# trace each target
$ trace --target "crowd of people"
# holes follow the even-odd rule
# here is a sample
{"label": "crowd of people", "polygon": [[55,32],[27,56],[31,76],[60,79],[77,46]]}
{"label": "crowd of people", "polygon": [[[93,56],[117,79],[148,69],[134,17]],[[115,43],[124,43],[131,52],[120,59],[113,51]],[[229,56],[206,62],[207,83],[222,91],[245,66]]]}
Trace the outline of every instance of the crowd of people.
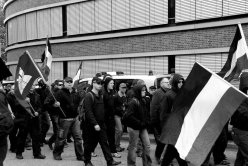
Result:
{"label": "crowd of people", "polygon": [[[14,126],[9,135],[10,145],[10,151],[16,154],[16,159],[23,159],[22,152],[31,145],[34,159],[44,159],[47,157],[41,153],[41,146],[48,145],[53,152],[53,156],[55,160],[62,160],[61,155],[73,137],[74,146],[76,159],[85,163],[85,166],[93,166],[90,158],[98,156],[94,152],[97,145],[100,144],[105,159],[108,166],[119,165],[122,161],[116,161],[122,157],[120,153],[126,149],[121,146],[121,140],[125,125],[129,138],[129,144],[127,150],[127,166],[136,166],[136,157],[142,157],[143,166],[152,166],[152,161],[150,151],[150,141],[148,132],[152,130],[157,146],[154,154],[157,164],[164,166],[168,166],[172,165],[173,158],[177,160],[180,166],[184,166],[188,165],[187,161],[181,159],[176,149],[173,145],[165,145],[160,140],[160,136],[163,131],[163,127],[172,110],[173,102],[177,94],[184,83],[184,78],[179,74],[175,74],[170,78],[162,78],[159,82],[159,88],[152,86],[147,88],[143,80],[134,80],[130,88],[125,81],[119,82],[116,86],[115,82],[110,75],[103,76],[103,79],[97,76],[93,77],[91,86],[86,86],[80,90],[73,87],[73,80],[70,76],[60,80],[56,80],[50,87],[44,83],[42,79],[38,79],[38,88],[33,85],[25,101],[31,106],[25,109],[20,102],[16,99],[14,92],[14,85],[8,87],[5,91],[6,98],[14,115]],[[216,142],[210,154],[214,152],[215,164],[229,164],[224,154],[225,146],[221,149],[218,140],[223,141],[223,137],[226,137],[226,128],[224,128],[222,133]],[[53,133],[49,139],[46,139],[51,121],[53,128]],[[209,165],[209,155],[208,157],[203,165]],[[242,157],[241,150],[238,155]],[[239,132],[237,128],[234,132]]]}

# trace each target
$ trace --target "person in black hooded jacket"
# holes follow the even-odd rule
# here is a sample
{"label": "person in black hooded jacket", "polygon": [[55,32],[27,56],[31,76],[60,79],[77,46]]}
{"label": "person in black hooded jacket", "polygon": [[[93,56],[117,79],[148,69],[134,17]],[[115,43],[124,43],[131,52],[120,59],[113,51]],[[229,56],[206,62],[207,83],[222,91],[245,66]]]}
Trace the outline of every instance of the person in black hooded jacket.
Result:
{"label": "person in black hooded jacket", "polygon": [[[163,127],[167,120],[172,110],[172,107],[175,99],[184,82],[184,79],[182,75],[178,74],[175,73],[170,80],[171,88],[171,89],[167,91],[161,103],[160,109],[161,107],[160,119],[161,125],[161,129],[163,129]],[[187,162],[181,159],[176,149],[173,145],[168,145],[166,150],[162,161],[161,166],[166,166],[170,165],[173,159],[176,158],[180,166],[187,166]],[[164,139],[161,136],[160,140]],[[162,130],[162,134],[163,132],[163,130]]]}
{"label": "person in black hooded jacket", "polygon": [[107,129],[107,131],[106,129],[109,144],[112,156],[116,158],[120,158],[121,156],[121,155],[117,153],[115,145],[115,128],[114,109],[114,98],[116,94],[113,88],[114,88],[114,81],[111,77],[107,77],[104,82],[103,96],[104,108],[106,114],[105,115],[105,122]]}
{"label": "person in black hooded jacket", "polygon": [[149,125],[149,111],[147,108],[145,97],[146,89],[145,85],[135,85],[133,89],[134,95],[133,97],[128,104],[128,107],[126,112],[124,116],[126,116],[126,123],[129,136],[129,145],[127,159],[127,164],[128,166],[132,166],[136,164],[136,151],[138,142],[138,138],[140,138],[143,146],[143,151],[142,158],[143,166],[149,166],[153,163],[152,162],[150,155],[150,142],[148,134],[147,128]]}
{"label": "person in black hooded jacket", "polygon": [[[236,160],[235,161],[234,166],[239,166],[248,165],[248,122],[247,124],[248,118],[248,99],[246,98],[241,104],[231,118],[231,125],[233,125],[232,131],[232,135],[234,142],[238,147],[238,151],[236,156]],[[240,78],[240,85],[239,89],[244,93],[247,94],[248,90],[248,74],[246,71],[244,74],[243,72]]]}

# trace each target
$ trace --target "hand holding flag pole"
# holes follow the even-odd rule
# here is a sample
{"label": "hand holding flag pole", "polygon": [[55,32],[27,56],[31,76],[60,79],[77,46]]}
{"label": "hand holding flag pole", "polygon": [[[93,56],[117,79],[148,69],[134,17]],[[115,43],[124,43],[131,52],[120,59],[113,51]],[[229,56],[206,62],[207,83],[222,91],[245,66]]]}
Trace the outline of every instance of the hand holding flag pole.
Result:
{"label": "hand holding flag pole", "polygon": [[[39,74],[44,83],[47,85],[47,83],[43,75],[37,65],[34,61],[32,57],[30,56],[29,52],[26,51],[26,52],[30,58],[38,72],[39,72]],[[48,87],[50,94],[51,92],[51,94],[54,99],[56,103],[57,101],[55,97],[51,91],[50,87],[49,89]],[[60,106],[59,107],[59,108],[64,117],[66,117],[65,113],[64,112]]]}

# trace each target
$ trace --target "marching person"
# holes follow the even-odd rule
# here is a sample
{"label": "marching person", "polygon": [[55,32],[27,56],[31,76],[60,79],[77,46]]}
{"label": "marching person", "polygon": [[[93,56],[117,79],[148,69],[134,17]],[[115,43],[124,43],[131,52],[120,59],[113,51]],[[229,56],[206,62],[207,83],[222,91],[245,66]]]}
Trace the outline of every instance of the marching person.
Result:
{"label": "marching person", "polygon": [[136,164],[136,156],[137,156],[136,152],[139,138],[140,138],[142,146],[143,146],[142,158],[143,166],[150,166],[152,165],[152,161],[150,155],[150,142],[148,133],[147,129],[149,126],[149,111],[147,108],[147,100],[145,99],[146,93],[146,89],[145,85],[137,85],[133,87],[133,91],[134,95],[132,99],[130,101],[128,105],[128,109],[124,115],[123,119],[128,128],[127,128],[129,136],[129,143],[127,161],[127,165],[130,166],[135,166]]}
{"label": "marching person", "polygon": [[45,100],[50,93],[51,93],[48,86],[45,84],[42,78],[38,78],[38,82],[39,88],[35,89],[35,90],[39,95],[40,97],[42,110],[39,116],[40,120],[41,136],[40,142],[42,146],[44,142],[46,144],[47,142],[45,138],[46,138],[46,135],[50,127],[50,122],[48,112],[45,104]]}
{"label": "marching person", "polygon": [[162,108],[160,108],[160,104],[162,101],[167,91],[168,91],[170,87],[168,78],[162,78],[160,81],[160,88],[156,91],[155,91],[150,104],[151,126],[152,125],[154,133],[155,140],[157,145],[155,151],[155,158],[159,164],[160,162],[161,155],[164,149],[165,145],[159,141],[162,129],[162,125],[161,116],[160,116]]}
{"label": "marching person", "polygon": [[[1,118],[3,117],[1,116],[0,124],[3,125],[5,125],[5,128],[1,128],[3,127],[1,126],[0,135],[1,135],[0,140],[0,166],[3,166],[3,163],[6,157],[8,148],[7,139],[8,132],[10,132],[12,127],[13,127],[13,120],[14,116],[10,115],[12,114],[11,110],[9,110],[8,105],[8,103],[5,92],[2,85],[2,83],[0,80],[0,113],[1,115],[6,115],[5,118]],[[8,122],[8,126],[7,124]]]}
{"label": "marching person", "polygon": [[103,94],[103,98],[105,113],[105,122],[107,129],[107,135],[110,148],[112,156],[116,158],[120,158],[121,156],[121,155],[117,153],[115,143],[115,128],[114,109],[114,99],[115,95],[114,88],[114,80],[110,77],[106,77],[104,83]]}
{"label": "marching person", "polygon": [[[244,166],[248,165],[248,123],[247,125],[248,117],[248,100],[246,97],[245,101],[243,101],[231,118],[231,125],[233,125],[232,131],[232,135],[234,143],[238,146],[238,150],[235,161],[234,166]],[[244,94],[248,94],[248,73],[246,72],[245,72],[241,74],[240,81],[240,89]]]}
{"label": "marching person", "polygon": [[82,139],[80,127],[80,122],[78,117],[78,113],[77,109],[79,105],[81,99],[79,93],[75,92],[73,88],[73,81],[71,77],[66,77],[64,80],[64,87],[55,94],[56,101],[53,106],[57,107],[61,106],[61,109],[65,112],[65,117],[62,113],[62,111],[59,112],[59,128],[57,138],[54,149],[53,154],[55,160],[62,160],[61,155],[64,149],[65,142],[67,138],[68,132],[71,128],[73,138],[74,140],[74,144],[75,152],[77,160],[84,161],[84,157],[83,156],[84,154],[82,146]]}
{"label": "marching person", "polygon": [[[162,128],[166,122],[172,110],[173,103],[175,99],[176,96],[183,85],[184,81],[184,79],[182,75],[178,74],[174,74],[171,79],[170,81],[171,89],[166,92],[161,103],[161,104],[160,108],[162,109],[160,115],[160,120]],[[174,158],[176,158],[180,166],[187,166],[187,162],[181,159],[176,149],[173,145],[168,145],[166,150],[162,161],[161,166],[169,166]],[[161,143],[163,139],[164,138],[160,138]],[[161,134],[163,132],[162,130]]]}
{"label": "marching person", "polygon": [[[59,111],[60,111],[58,107],[55,107],[57,106],[52,103],[56,102],[54,100],[54,98],[51,93],[50,93],[45,100],[44,103],[48,109],[48,114],[49,112],[50,117],[53,127],[53,135],[49,138],[47,142],[50,149],[53,150],[53,145],[51,144],[55,143],[57,136],[59,125],[58,127],[59,117]],[[56,94],[59,90],[63,88],[63,80],[55,80],[54,85],[55,86],[51,89],[53,94]]]}
{"label": "marching person", "polygon": [[108,166],[111,166],[118,165],[122,162],[118,162],[114,160],[113,159],[108,142],[106,131],[105,116],[104,106],[103,101],[103,97],[99,92],[102,88],[102,81],[101,79],[97,77],[93,77],[92,82],[92,90],[86,94],[85,101],[85,122],[83,127],[84,139],[84,146],[85,154],[84,152],[85,162],[85,166],[93,166],[92,162],[91,161],[91,152],[93,152],[97,144],[99,143],[101,147],[106,161]]}
{"label": "marching person", "polygon": [[126,91],[127,89],[126,83],[122,82],[121,84],[120,82],[118,93],[115,95],[114,100],[114,109],[115,127],[115,142],[116,150],[117,152],[121,152],[124,151],[125,148],[122,148],[120,145],[121,139],[123,132],[123,126],[121,120],[122,117],[125,111],[126,111],[127,103]]}
{"label": "marching person", "polygon": [[[26,139],[29,132],[32,140],[32,143],[33,155],[35,159],[44,159],[47,157],[41,154],[40,141],[40,127],[39,114],[41,113],[41,109],[40,96],[34,91],[35,87],[33,84],[25,100],[29,103],[30,103],[30,108],[23,108],[16,111],[16,120],[19,131],[18,130],[17,141],[16,158],[19,159],[23,159],[22,152],[23,154],[24,150]],[[34,115],[32,116],[24,109],[32,109],[32,111]]]}

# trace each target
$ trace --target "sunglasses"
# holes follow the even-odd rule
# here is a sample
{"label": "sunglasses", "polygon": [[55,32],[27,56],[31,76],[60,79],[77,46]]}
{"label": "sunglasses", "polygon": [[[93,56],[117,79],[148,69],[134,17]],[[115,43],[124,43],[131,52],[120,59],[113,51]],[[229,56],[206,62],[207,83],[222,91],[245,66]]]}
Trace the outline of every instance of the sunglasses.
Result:
{"label": "sunglasses", "polygon": [[92,82],[95,83],[99,85],[103,84],[102,83],[102,81],[96,81]]}
{"label": "sunglasses", "polygon": [[120,88],[126,89],[128,87],[122,87]]}
{"label": "sunglasses", "polygon": [[68,83],[72,83],[74,81],[65,81]]}

